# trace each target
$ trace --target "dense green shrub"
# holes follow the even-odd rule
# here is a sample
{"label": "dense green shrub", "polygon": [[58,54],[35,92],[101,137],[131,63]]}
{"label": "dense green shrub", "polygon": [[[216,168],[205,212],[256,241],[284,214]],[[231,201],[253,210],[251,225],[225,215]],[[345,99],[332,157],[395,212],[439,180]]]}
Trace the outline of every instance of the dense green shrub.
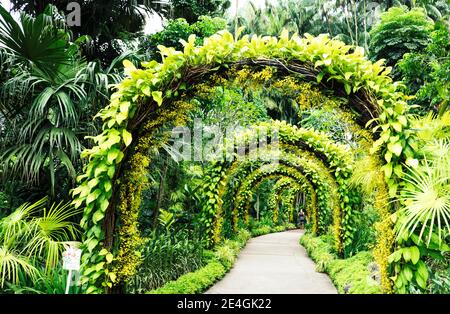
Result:
{"label": "dense green shrub", "polygon": [[302,113],[304,117],[300,123],[302,127],[310,128],[327,133],[334,141],[339,142],[345,144],[354,144],[349,141],[352,137],[350,129],[347,123],[341,119],[339,113],[336,109],[328,108],[314,108]]}
{"label": "dense green shrub", "polygon": [[404,54],[408,52],[419,51],[425,48],[430,43],[430,34],[433,28],[433,21],[429,19],[422,8],[414,8],[409,10],[405,7],[393,7],[381,15],[381,22],[373,27],[370,33],[369,53],[372,60],[386,59],[388,65],[393,66],[402,58]]}
{"label": "dense green shrub", "polygon": [[309,255],[316,263],[316,270],[319,272],[325,272],[330,262],[336,259],[337,257],[335,254],[331,253],[333,249],[332,245],[326,242],[320,237],[315,237],[309,234],[304,234],[300,239],[300,244],[304,246]]}
{"label": "dense green shrub", "polygon": [[162,45],[168,47],[173,47],[178,50],[182,50],[183,46],[179,40],[188,40],[189,35],[194,34],[197,36],[196,40],[196,44],[200,45],[203,43],[203,39],[212,35],[218,31],[226,28],[226,20],[219,18],[212,18],[208,16],[201,16],[197,22],[190,24],[183,18],[174,19],[169,21],[163,30],[159,32],[144,38],[138,47],[147,55],[148,58],[160,61],[161,57],[157,46]]}
{"label": "dense green shrub", "polygon": [[360,252],[352,257],[345,259],[339,259],[336,255],[332,253],[333,247],[328,241],[325,236],[315,237],[309,234],[305,234],[300,239],[300,244],[304,246],[309,255],[316,263],[316,269],[320,272],[326,272],[330,277],[332,281],[340,293],[367,294],[372,294],[381,293],[381,288],[379,282],[378,266],[373,261],[373,257],[371,252]]}
{"label": "dense green shrub", "polygon": [[217,16],[223,16],[226,10],[230,7],[231,3],[230,0],[170,0],[171,10],[171,18],[184,18],[191,23],[195,22],[204,15]]}
{"label": "dense green shrub", "polygon": [[249,228],[250,232],[253,237],[276,232],[280,232],[291,229],[295,229],[297,227],[292,223],[284,223],[280,225],[274,225],[273,220],[270,215],[262,215],[260,220],[251,219],[249,223]]}
{"label": "dense green shrub", "polygon": [[5,214],[6,216],[7,211],[6,211],[9,206],[8,198],[7,194],[1,191],[0,192],[0,220]]}
{"label": "dense green shrub", "polygon": [[204,291],[218,280],[224,276],[226,272],[226,268],[219,262],[213,260],[204,267],[194,272],[186,274],[182,276],[175,281],[171,281],[162,287],[155,290],[148,292],[151,294],[192,294],[204,292]]}
{"label": "dense green shrub", "polygon": [[433,274],[428,287],[428,293],[433,294],[450,294],[450,268],[446,270],[448,271],[444,271]]}
{"label": "dense green shrub", "polygon": [[134,293],[142,293],[160,287],[170,281],[178,278],[182,275],[196,270],[205,265],[205,262],[202,243],[199,239],[193,238],[184,230],[173,233],[154,233],[143,247],[142,254],[142,263],[139,267],[136,275],[127,283],[127,292]]}
{"label": "dense green shrub", "polygon": [[253,237],[254,237],[267,234],[277,232],[281,232],[290,229],[295,229],[295,225],[291,224],[285,224],[287,225],[271,226],[264,225],[251,229],[251,231],[250,231]]}
{"label": "dense green shrub", "polygon": [[450,66],[450,45],[449,32],[446,25],[442,23],[436,23],[435,29],[431,35],[431,43],[422,51],[405,54],[402,59],[398,62],[397,66],[401,74],[402,80],[406,86],[405,88],[407,93],[416,97],[409,102],[419,106],[417,110],[419,113],[424,114],[431,110],[435,112],[439,110],[443,111],[447,110],[449,98]]}
{"label": "dense green shrub", "polygon": [[[44,268],[37,266],[38,274],[37,279],[33,280],[21,273],[19,273],[19,280],[20,284],[15,284],[7,282],[4,289],[0,289],[0,293],[13,294],[65,294],[66,288],[68,271],[62,268],[62,263],[58,263],[56,267],[49,272],[46,272]],[[69,288],[69,294],[77,294],[81,292],[81,287],[76,284],[79,278],[79,274],[73,273],[72,283],[75,284]]]}
{"label": "dense green shrub", "polygon": [[238,251],[234,250],[233,245],[225,244],[218,247],[217,248],[215,252],[215,256],[217,260],[221,262],[225,267],[226,269],[230,269],[236,260]]}
{"label": "dense green shrub", "polygon": [[358,253],[358,252],[370,250],[373,248],[376,242],[376,233],[373,226],[379,220],[379,216],[376,209],[369,202],[365,201],[362,207],[363,207],[358,213],[355,220],[356,229],[354,233],[354,237],[352,243],[345,248],[345,256],[347,257],[352,256]]}
{"label": "dense green shrub", "polygon": [[242,230],[239,230],[235,237],[238,242],[241,243],[242,247],[251,237],[251,233],[248,230],[244,229],[240,229]]}
{"label": "dense green shrub", "polygon": [[377,294],[381,293],[381,288],[379,282],[378,267],[373,261],[372,253],[367,251],[365,252],[360,252],[354,256],[346,259],[336,259],[329,263],[327,270],[327,272],[340,293],[361,294]]}

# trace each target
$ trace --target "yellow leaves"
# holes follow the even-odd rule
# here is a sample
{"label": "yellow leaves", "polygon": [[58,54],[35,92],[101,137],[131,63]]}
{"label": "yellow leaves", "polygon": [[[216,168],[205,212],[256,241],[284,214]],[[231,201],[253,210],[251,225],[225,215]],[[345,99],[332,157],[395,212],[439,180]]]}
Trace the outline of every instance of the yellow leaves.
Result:
{"label": "yellow leaves", "polygon": [[408,126],[408,121],[406,117],[404,116],[400,116],[399,115],[398,120],[402,126],[403,125],[404,127]]}
{"label": "yellow leaves", "polygon": [[396,142],[394,143],[390,142],[387,147],[389,151],[396,155],[396,156],[400,156],[402,152],[403,148],[401,144],[402,143]]}
{"label": "yellow leaves", "polygon": [[[120,150],[116,148],[112,148],[112,149],[108,151],[107,156],[107,160],[109,164],[113,164],[118,158],[121,154],[121,152]],[[123,156],[123,153],[122,154]]]}
{"label": "yellow leaves", "polygon": [[386,178],[390,178],[392,174],[392,163],[389,163],[385,164],[382,168],[382,169],[384,172]]}
{"label": "yellow leaves", "polygon": [[386,162],[390,163],[392,159],[392,154],[389,150],[384,156],[384,157],[386,161]]}
{"label": "yellow leaves", "polygon": [[109,273],[109,276],[112,282],[114,283],[116,281],[117,275],[114,273]]}
{"label": "yellow leaves", "polygon": [[161,91],[153,91],[152,94],[152,96],[155,101],[158,105],[158,106],[162,106],[161,105],[163,101],[163,95]]}
{"label": "yellow leaves", "polygon": [[131,144],[132,140],[132,136],[130,132],[129,132],[125,129],[123,129],[122,133],[122,137],[124,142],[127,147]]}
{"label": "yellow leaves", "polygon": [[401,132],[402,130],[402,124],[398,122],[395,122],[391,123],[391,125],[396,132]]}
{"label": "yellow leaves", "polygon": [[120,112],[115,115],[115,122],[119,125],[121,125],[123,121],[127,120],[128,116],[126,113]]}
{"label": "yellow leaves", "polygon": [[386,76],[390,74],[392,71],[392,67],[386,67],[384,71],[383,70],[382,75]]}
{"label": "yellow leaves", "polygon": [[130,76],[132,72],[136,70],[136,68],[133,63],[128,60],[125,60],[121,63],[123,63],[125,75]]}

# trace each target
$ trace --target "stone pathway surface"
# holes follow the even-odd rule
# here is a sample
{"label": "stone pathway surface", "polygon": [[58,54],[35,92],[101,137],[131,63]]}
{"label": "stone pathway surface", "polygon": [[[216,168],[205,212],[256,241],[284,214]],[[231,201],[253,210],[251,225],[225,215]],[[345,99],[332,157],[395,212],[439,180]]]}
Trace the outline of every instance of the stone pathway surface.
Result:
{"label": "stone pathway surface", "polygon": [[309,293],[314,294],[336,294],[337,290],[333,285],[327,275],[315,271],[315,264],[308,256],[304,248],[299,245],[299,239],[304,232],[298,230],[270,234],[254,238],[249,241],[246,246],[241,252],[232,269],[221,281],[217,283],[205,293],[210,294],[305,294]]}

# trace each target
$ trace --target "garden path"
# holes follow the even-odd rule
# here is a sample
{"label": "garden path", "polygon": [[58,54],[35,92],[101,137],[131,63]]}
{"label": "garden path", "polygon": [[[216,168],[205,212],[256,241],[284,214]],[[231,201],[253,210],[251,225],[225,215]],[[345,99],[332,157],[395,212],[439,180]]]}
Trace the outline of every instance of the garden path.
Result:
{"label": "garden path", "polygon": [[327,275],[315,271],[315,264],[308,256],[304,248],[299,245],[299,239],[304,231],[296,230],[289,231],[265,235],[251,239],[246,246],[241,252],[232,269],[225,277],[206,292],[208,294],[301,294],[307,293],[316,294],[335,294],[338,293]]}

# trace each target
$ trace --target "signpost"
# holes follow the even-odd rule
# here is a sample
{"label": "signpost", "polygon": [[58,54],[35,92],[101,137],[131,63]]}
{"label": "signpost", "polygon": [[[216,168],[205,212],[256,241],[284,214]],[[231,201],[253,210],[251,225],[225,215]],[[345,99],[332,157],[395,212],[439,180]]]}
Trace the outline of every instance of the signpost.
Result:
{"label": "signpost", "polygon": [[66,251],[64,251],[62,255],[63,259],[63,269],[68,270],[68,275],[66,287],[65,294],[69,294],[69,289],[71,285],[72,275],[72,271],[79,271],[81,258],[82,250],[77,247],[81,244],[78,242],[66,242],[65,245]]}

